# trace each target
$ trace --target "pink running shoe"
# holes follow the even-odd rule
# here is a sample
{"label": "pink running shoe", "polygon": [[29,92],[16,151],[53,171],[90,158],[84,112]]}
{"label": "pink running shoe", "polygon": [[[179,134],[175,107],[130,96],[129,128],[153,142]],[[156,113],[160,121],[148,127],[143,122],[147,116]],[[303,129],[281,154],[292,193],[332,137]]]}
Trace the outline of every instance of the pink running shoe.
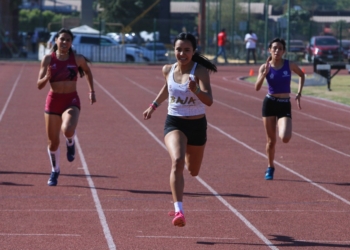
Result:
{"label": "pink running shoe", "polygon": [[172,223],[174,226],[183,227],[186,225],[186,221],[183,213],[181,212],[183,211],[178,211],[180,212],[169,212],[170,217],[171,216],[175,216],[173,220],[172,219]]}

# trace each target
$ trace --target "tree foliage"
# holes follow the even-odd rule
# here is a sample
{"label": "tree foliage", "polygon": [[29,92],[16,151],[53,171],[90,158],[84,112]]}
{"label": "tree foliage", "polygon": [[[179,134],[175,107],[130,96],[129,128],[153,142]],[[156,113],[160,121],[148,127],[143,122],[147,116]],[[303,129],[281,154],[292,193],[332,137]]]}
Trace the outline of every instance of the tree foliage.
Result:
{"label": "tree foliage", "polygon": [[[96,0],[96,3],[100,4],[100,6],[104,11],[100,13],[100,16],[105,22],[110,23],[121,23],[125,26],[131,23],[137,18],[149,7],[157,0]],[[133,31],[148,30],[152,30],[153,24],[153,19],[158,16],[159,6],[157,5],[148,12],[137,22],[131,27]]]}
{"label": "tree foliage", "polygon": [[10,2],[10,8],[11,10],[15,10],[19,8],[17,7],[22,4],[22,0],[13,0],[11,1]]}
{"label": "tree foliage", "polygon": [[35,30],[35,28],[39,27],[48,28],[49,24],[58,23],[57,27],[61,27],[61,22],[63,17],[68,17],[67,15],[57,14],[51,11],[44,11],[42,12],[38,9],[26,10],[28,9],[22,9],[19,13],[19,30],[22,31],[27,32],[31,32]]}

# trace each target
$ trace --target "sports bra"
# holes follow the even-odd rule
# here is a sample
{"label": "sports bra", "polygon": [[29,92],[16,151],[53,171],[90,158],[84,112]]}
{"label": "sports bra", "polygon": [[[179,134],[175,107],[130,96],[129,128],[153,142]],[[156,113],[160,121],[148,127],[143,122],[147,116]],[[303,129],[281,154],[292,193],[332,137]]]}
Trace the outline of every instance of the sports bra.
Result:
{"label": "sports bra", "polygon": [[50,83],[62,81],[77,81],[78,75],[78,66],[76,63],[75,58],[75,54],[71,52],[68,58],[68,59],[64,61],[58,60],[55,52],[54,51],[51,55],[51,60],[50,64],[51,74]]}
{"label": "sports bra", "polygon": [[291,83],[291,72],[289,64],[289,61],[285,59],[282,68],[281,68],[277,70],[271,67],[267,75],[266,74],[266,79],[268,86],[268,92],[269,94],[290,93],[291,91],[290,85]]}
{"label": "sports bra", "polygon": [[[169,95],[168,106],[168,114],[174,116],[193,116],[203,114],[205,114],[205,106],[193,92],[188,88],[189,80],[184,83],[178,83],[174,81],[174,70],[177,64],[176,62],[172,67],[168,75],[167,79],[168,91]],[[194,65],[190,73],[190,77],[194,77],[194,73],[197,65],[195,62]]]}

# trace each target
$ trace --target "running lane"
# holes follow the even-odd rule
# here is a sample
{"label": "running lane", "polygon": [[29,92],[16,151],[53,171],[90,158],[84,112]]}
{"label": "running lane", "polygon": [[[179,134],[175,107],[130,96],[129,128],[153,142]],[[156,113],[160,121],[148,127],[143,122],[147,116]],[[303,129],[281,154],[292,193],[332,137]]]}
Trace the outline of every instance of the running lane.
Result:
{"label": "running lane", "polygon": [[[350,247],[348,225],[350,196],[348,190],[349,182],[345,173],[349,166],[348,144],[343,142],[349,130],[345,117],[350,108],[344,106],[303,96],[301,111],[296,110],[293,101],[293,138],[289,144],[277,143],[275,181],[265,181],[263,177],[267,162],[264,151],[265,139],[261,118],[261,105],[266,89],[256,92],[251,84],[237,79],[249,72],[249,67],[219,67],[219,73],[211,74],[214,99],[214,105],[207,109],[208,129],[208,141],[202,168],[199,177],[194,178],[185,173],[185,189],[184,206],[187,223],[185,228],[174,228],[167,214],[173,207],[169,184],[170,160],[163,143],[163,126],[166,114],[166,103],[162,104],[148,121],[143,120],[142,113],[155,97],[164,82],[161,73],[161,66],[139,66],[92,65],[98,102],[91,106],[88,102],[88,90],[85,79],[80,79],[78,85],[82,108],[78,129],[77,158],[72,164],[65,161],[65,148],[62,137],[61,154],[61,174],[57,188],[46,185],[50,170],[46,148],[46,140],[43,115],[43,107],[48,88],[38,92],[35,85],[39,68],[38,64],[12,65],[8,68],[16,67],[17,75],[23,67],[23,72],[5,113],[0,123],[0,149],[3,155],[0,159],[1,207],[1,222],[0,243],[4,249],[48,249],[115,249],[338,249]],[[5,85],[9,94],[17,78]],[[1,97],[0,106],[6,102]],[[5,77],[5,72],[1,72],[0,76]]]}

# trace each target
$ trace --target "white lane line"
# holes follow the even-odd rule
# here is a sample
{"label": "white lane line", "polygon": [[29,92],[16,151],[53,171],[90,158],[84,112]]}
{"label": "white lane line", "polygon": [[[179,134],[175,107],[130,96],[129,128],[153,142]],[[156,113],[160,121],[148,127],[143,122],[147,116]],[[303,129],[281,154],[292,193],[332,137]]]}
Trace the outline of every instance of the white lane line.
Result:
{"label": "white lane line", "polygon": [[[295,175],[304,180],[317,187],[327,193],[340,200],[349,205],[350,205],[350,201],[349,201],[342,197],[338,195],[318,184],[309,179],[295,171],[285,166],[277,161],[275,161],[276,164]],[[227,137],[257,154],[267,159],[267,157],[265,154],[258,151],[254,149],[247,144],[239,140],[215,126],[210,123],[208,123],[208,125]],[[337,150],[320,143],[314,140],[308,138],[297,133],[292,132],[296,135],[309,140],[315,143],[328,149],[343,155],[346,156],[350,157],[350,155]],[[232,109],[237,110],[237,111],[245,114],[255,119],[261,120],[261,118],[259,118],[246,112],[226,104],[219,101],[214,101]],[[135,85],[141,87],[141,85],[133,81],[128,78],[125,78]],[[152,94],[156,95],[156,92]]]}
{"label": "white lane line", "polygon": [[[311,242],[322,243],[350,243],[350,241],[331,241],[321,240],[323,241],[319,240],[303,240],[293,239],[293,242],[309,242],[313,243]],[[342,246],[336,246],[338,248]],[[350,247],[348,246],[343,246],[346,247]]]}
{"label": "white lane line", "polygon": [[271,249],[278,249],[256,228],[251,224],[249,220],[248,220],[232,206],[222,197],[210,186],[202,179],[198,176],[197,175],[196,179],[211,192],[215,195],[216,198],[218,199],[231,211],[242,221],[243,221],[245,225],[255,233],[268,247],[269,245]]}
{"label": "white lane line", "polygon": [[[293,134],[318,145],[332,151],[347,157],[350,157],[350,154],[348,154],[328,146],[319,142],[294,131],[292,131]],[[215,100],[215,103],[217,103],[221,105],[234,110],[238,112],[246,115],[252,118],[257,120],[262,121],[262,118],[256,116],[227,104],[217,100]],[[297,110],[293,110],[293,111],[308,117],[311,118],[318,120],[346,129],[350,130],[350,127],[345,126],[313,116],[309,115]],[[218,86],[214,84],[212,84],[212,86],[231,93],[242,96],[252,99],[257,100],[262,102],[263,101],[259,98],[248,95],[242,93],[236,92],[230,89]],[[124,77],[128,80],[135,85],[136,85],[141,88],[144,89],[144,87],[126,77]],[[154,94],[154,92],[151,93]],[[146,91],[149,92],[151,91]]]}
{"label": "white lane line", "polygon": [[[317,141],[307,137],[299,133],[292,131],[293,134],[311,142],[312,142],[320,146],[337,153],[347,157],[350,157],[350,154],[348,154],[333,148],[321,143]],[[238,112],[257,120],[262,121],[262,118],[251,114],[240,109],[236,108],[232,106],[216,100],[215,102],[221,105],[234,110]],[[350,128],[346,128],[349,129],[350,129]]]}
{"label": "white lane line", "polygon": [[[299,114],[310,118],[316,120],[336,126],[349,130],[350,130],[350,127],[327,120],[317,117],[295,109],[295,110],[292,111]],[[245,97],[251,99],[259,101],[261,103],[262,103],[262,99],[249,95],[234,91],[230,89],[212,84],[212,87],[214,87],[222,90],[236,95]],[[261,116],[259,119],[261,120]],[[217,102],[216,99],[215,102]],[[221,104],[223,104],[222,102]]]}
{"label": "white lane line", "polygon": [[345,153],[341,151],[337,150],[333,148],[318,142],[314,140],[300,134],[295,132],[292,133],[300,137],[319,145],[320,146],[324,147],[332,151],[347,157],[350,157],[350,154]]}
{"label": "white lane line", "polygon": [[[79,142],[78,137],[76,137],[76,143],[84,170],[87,179],[90,187],[95,204],[105,235],[109,248],[109,249],[113,250],[117,248],[115,246],[113,240],[113,239],[110,233],[106,219],[95,188],[94,184],[90,176],[88,168],[81,148]],[[14,91],[18,84],[20,78],[23,72],[23,70],[24,66],[22,66],[21,70],[14,84],[6,102],[2,111],[0,115],[0,120],[1,122],[3,116],[10,101],[13,95]],[[26,235],[32,235],[41,236],[45,235],[50,236],[63,236],[59,234],[51,234],[53,235],[45,234],[5,234],[6,236],[15,235],[23,236]],[[0,235],[5,235],[1,234]]]}
{"label": "white lane line", "polygon": [[76,144],[79,154],[81,162],[83,166],[84,172],[86,176],[95,205],[100,221],[105,237],[107,241],[108,247],[111,250],[115,250],[116,248],[109,228],[108,225],[103,209],[98,196],[94,183],[89,172],[88,166],[85,160],[85,158],[77,136],[76,137]]}
{"label": "white lane line", "polygon": [[4,115],[8,105],[13,95],[14,91],[18,84],[19,80],[22,75],[24,67],[24,65],[22,65],[22,67],[16,80],[12,88],[10,93],[4,106],[0,115],[0,122],[1,122],[3,115]]}
{"label": "white lane line", "polygon": [[77,234],[14,234],[0,233],[0,236],[42,236],[59,237],[81,237],[81,235]]}
{"label": "white lane line", "polygon": [[[335,109],[338,111],[341,111],[345,112],[350,113],[349,106],[345,104],[330,100],[327,99],[314,96],[305,96],[307,97],[305,100],[311,103],[326,107],[328,108]],[[335,106],[331,106],[321,103],[320,102],[320,101],[326,102],[327,103],[332,104]],[[315,99],[317,100],[312,100]],[[340,106],[341,108],[338,107]]]}
{"label": "white lane line", "polygon": [[[318,184],[309,179],[295,171],[289,168],[275,160],[275,163],[286,170],[302,179],[311,184],[317,187],[327,193],[331,195],[349,205],[350,205],[350,201],[349,201],[342,197],[338,195]],[[258,151],[251,147],[247,144],[239,140],[215,126],[209,123],[208,124],[208,125],[222,134],[244,147],[263,157],[267,159],[267,157],[265,154]]]}
{"label": "white lane line", "polygon": [[178,239],[204,239],[209,240],[207,239],[214,240],[236,240],[239,238],[225,238],[209,237],[201,237],[203,236],[193,237],[177,236],[137,236],[135,237],[142,238],[161,238]]}
{"label": "white lane line", "polygon": [[[303,213],[307,212],[314,213],[350,213],[350,210],[329,210],[325,211],[321,210],[312,210],[290,209],[241,209],[237,211],[246,212],[284,212],[299,213],[299,212]],[[12,210],[6,209],[4,210],[0,210],[0,212],[21,212],[25,213],[30,212],[30,213],[35,212],[69,212],[67,213],[75,212],[79,213],[84,212],[96,212],[96,209],[44,209]],[[103,209],[104,211],[113,212],[152,212],[150,213],[159,212],[169,212],[169,210],[163,209],[141,209],[135,208],[137,209]],[[209,209],[186,209],[186,213],[191,212],[206,213],[210,212],[221,213],[226,213],[231,211],[227,209],[223,210],[221,209],[217,210]],[[334,202],[337,200],[330,200],[332,201],[313,202],[313,201],[305,203],[311,204],[310,203],[314,204],[318,203],[319,204],[323,202]],[[291,202],[286,204],[298,205],[304,202]]]}
{"label": "white lane line", "polygon": [[[198,176],[195,178],[201,183],[217,198],[227,207],[239,217],[246,225],[249,228],[268,246],[272,249],[277,250],[278,248],[276,247],[257,229],[242,215],[234,208],[212,188],[203,180]],[[95,81],[100,88],[113,100],[131,117],[143,128],[144,128],[149,135],[164,149],[167,150],[166,147],[161,140],[158,139],[155,134],[154,134],[142,123],[121,103],[112,95],[99,83]]]}
{"label": "white lane line", "polygon": [[[334,109],[338,111],[342,111],[348,113],[350,113],[350,106],[340,103],[330,100],[323,98],[313,96],[309,96],[307,95],[306,97],[302,99],[308,102],[332,109]],[[235,80],[231,80],[226,77],[223,77],[223,80],[226,81],[242,85],[246,87],[253,88],[253,83],[248,82],[246,81],[241,77],[239,77]],[[322,101],[329,104],[333,104],[335,106],[330,106],[326,104],[318,102],[321,101]],[[267,89],[267,86],[263,85],[262,88]],[[319,101],[315,101],[312,99],[315,99]]]}

